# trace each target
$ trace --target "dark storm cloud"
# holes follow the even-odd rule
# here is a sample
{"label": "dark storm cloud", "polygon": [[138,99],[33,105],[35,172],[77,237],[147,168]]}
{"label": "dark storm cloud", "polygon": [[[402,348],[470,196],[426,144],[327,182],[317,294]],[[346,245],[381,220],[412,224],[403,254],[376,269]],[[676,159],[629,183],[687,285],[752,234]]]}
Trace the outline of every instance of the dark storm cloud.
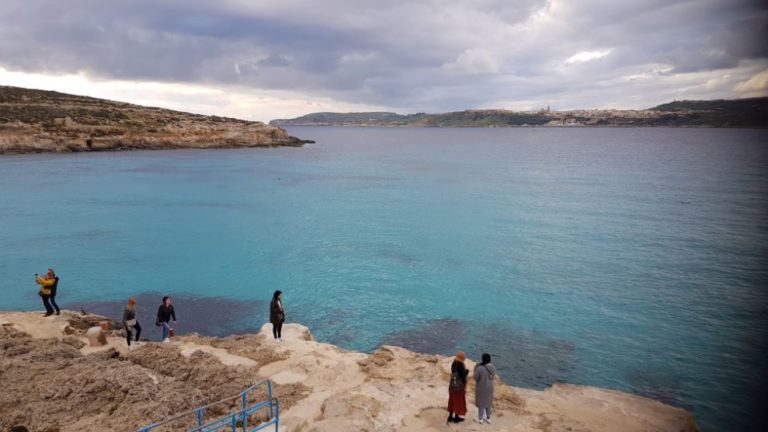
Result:
{"label": "dark storm cloud", "polygon": [[268,17],[242,16],[230,11],[206,7],[207,2],[164,3],[160,2],[95,2],[82,0],[69,2],[11,2],[0,13],[2,21],[0,49],[3,66],[32,71],[69,72],[87,70],[106,77],[171,80],[176,81],[200,80],[227,81],[234,79],[235,60],[253,58],[274,52],[275,58],[286,52],[302,53],[303,64],[317,71],[328,70],[327,63],[345,49],[355,49],[356,39],[340,30],[304,23],[290,23]]}
{"label": "dark storm cloud", "polygon": [[[0,67],[12,70],[53,74],[83,72],[98,78],[215,84],[237,84],[259,89],[291,90],[344,101],[434,111],[490,105],[507,101],[565,97],[594,103],[623,77],[649,70],[648,77],[740,67],[746,61],[767,62],[768,12],[762,2],[742,0],[626,1],[591,0],[575,2],[535,0],[513,1],[501,0],[394,2],[330,0],[322,3],[300,0],[277,2],[223,1],[76,1],[5,0],[0,11]],[[578,53],[602,53],[590,61]],[[654,64],[667,71],[653,72]]]}
{"label": "dark storm cloud", "polygon": [[631,64],[632,60],[637,61],[668,63],[679,72],[701,71],[736,66],[740,60],[768,58],[768,46],[763,42],[768,34],[768,14],[761,2],[743,1],[703,1],[659,2],[646,4],[643,9],[637,4],[617,4],[608,8],[595,4],[584,6],[595,11],[580,25],[590,29],[589,41],[605,41],[622,49],[622,64]]}

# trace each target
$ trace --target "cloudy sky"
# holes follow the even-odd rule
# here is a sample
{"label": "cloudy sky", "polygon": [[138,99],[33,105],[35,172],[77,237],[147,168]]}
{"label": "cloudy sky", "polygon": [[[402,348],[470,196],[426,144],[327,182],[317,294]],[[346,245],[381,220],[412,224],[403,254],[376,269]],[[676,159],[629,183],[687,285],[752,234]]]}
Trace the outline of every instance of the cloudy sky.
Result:
{"label": "cloudy sky", "polygon": [[768,95],[768,2],[757,0],[329,0],[3,0],[0,9],[0,84],[40,88],[198,112],[266,121],[320,111],[355,111],[438,112],[476,108],[536,109],[550,104],[553,109],[590,108],[644,108],[675,99],[737,98]]}

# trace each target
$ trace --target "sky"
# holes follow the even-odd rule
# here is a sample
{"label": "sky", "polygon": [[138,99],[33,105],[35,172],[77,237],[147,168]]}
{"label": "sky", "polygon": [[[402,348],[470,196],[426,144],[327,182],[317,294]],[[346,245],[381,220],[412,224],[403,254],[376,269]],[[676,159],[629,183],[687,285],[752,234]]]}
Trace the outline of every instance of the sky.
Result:
{"label": "sky", "polygon": [[45,89],[194,112],[265,121],[321,111],[392,111],[401,113],[457,111],[467,109],[497,108],[513,110],[599,108],[643,109],[674,100],[768,96],[768,2],[759,0],[333,0],[3,0],[0,9],[0,84]]}

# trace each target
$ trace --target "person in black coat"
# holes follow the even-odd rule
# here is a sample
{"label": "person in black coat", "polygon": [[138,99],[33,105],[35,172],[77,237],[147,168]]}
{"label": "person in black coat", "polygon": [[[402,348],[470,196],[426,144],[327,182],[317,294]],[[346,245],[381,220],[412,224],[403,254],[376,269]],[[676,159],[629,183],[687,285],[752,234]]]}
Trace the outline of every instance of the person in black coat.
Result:
{"label": "person in black coat", "polygon": [[55,275],[54,269],[50,268],[49,267],[46,277],[54,280],[54,281],[50,288],[51,292],[49,297],[49,301],[52,307],[55,308],[56,315],[60,315],[60,309],[56,302],[55,303],[55,299],[57,292],[57,286],[59,281],[59,277]]}
{"label": "person in black coat", "polygon": [[281,297],[283,293],[279,290],[275,290],[270,306],[270,321],[273,326],[273,337],[278,341],[282,342],[281,333],[282,326],[285,320],[285,315]]}
{"label": "person in black coat", "polygon": [[[162,303],[158,310],[156,322],[156,326],[162,326],[162,342],[169,342],[170,331],[175,327],[176,319],[175,311],[171,302],[171,298],[168,296],[164,296],[162,302]],[[170,324],[171,319],[173,320],[174,326]]]}

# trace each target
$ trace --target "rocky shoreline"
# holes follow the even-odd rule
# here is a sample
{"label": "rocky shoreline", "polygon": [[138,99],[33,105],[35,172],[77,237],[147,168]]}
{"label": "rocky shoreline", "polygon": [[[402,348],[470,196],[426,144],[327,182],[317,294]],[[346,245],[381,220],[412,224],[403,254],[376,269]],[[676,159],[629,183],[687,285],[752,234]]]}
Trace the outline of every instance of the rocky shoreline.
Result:
{"label": "rocky shoreline", "polygon": [[51,152],[57,153],[132,150],[274,147],[287,146],[298,147],[314,141],[300,139],[289,135],[284,129],[257,122],[221,117],[200,115],[164,109],[141,106],[55,92],[0,86],[0,155]]}
{"label": "rocky shoreline", "polygon": [[[344,351],[336,346],[314,341],[307,327],[289,323],[283,328],[284,343],[273,341],[268,324],[259,333],[219,338],[195,334],[179,336],[170,344],[144,342],[129,351],[121,330],[110,330],[106,347],[89,347],[84,336],[86,329],[106,319],[65,310],[60,316],[43,317],[39,312],[0,312],[0,431],[21,424],[33,430],[46,432],[133,430],[177,413],[239,393],[242,389],[265,378],[274,382],[274,396],[280,400],[280,430],[299,431],[531,431],[698,431],[692,413],[647,398],[593,387],[557,384],[543,391],[512,387],[497,380],[493,424],[479,425],[468,421],[459,425],[447,425],[445,408],[451,357],[419,354],[393,346],[383,346],[371,354]],[[474,390],[471,381],[466,395],[471,418]],[[155,330],[148,321],[144,323],[145,333]],[[468,360],[470,371],[475,365]]]}

